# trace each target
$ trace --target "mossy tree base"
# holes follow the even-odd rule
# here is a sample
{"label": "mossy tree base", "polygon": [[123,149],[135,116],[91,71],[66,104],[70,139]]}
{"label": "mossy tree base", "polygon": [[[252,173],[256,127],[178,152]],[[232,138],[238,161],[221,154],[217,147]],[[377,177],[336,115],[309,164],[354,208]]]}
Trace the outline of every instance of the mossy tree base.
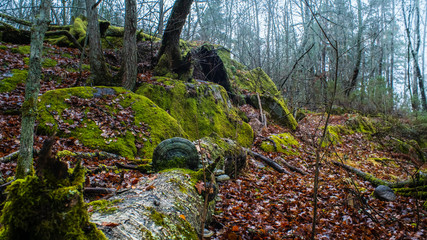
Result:
{"label": "mossy tree base", "polygon": [[95,225],[89,222],[89,218],[83,198],[82,189],[82,185],[84,181],[84,169],[77,167],[71,173],[70,178],[58,180],[58,182],[54,183],[32,175],[28,176],[24,179],[19,179],[14,182],[7,188],[8,196],[2,212],[1,219],[2,228],[0,231],[0,239],[5,240],[13,239],[16,240],[38,239],[42,240],[67,239],[71,240],[78,239],[85,240],[106,239],[103,233],[97,229]]}

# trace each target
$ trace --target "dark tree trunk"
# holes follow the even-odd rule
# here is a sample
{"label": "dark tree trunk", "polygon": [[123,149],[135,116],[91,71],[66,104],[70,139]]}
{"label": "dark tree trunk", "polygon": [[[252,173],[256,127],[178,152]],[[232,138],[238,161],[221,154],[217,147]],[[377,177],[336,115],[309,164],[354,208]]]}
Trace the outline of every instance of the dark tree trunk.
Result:
{"label": "dark tree trunk", "polygon": [[103,53],[101,46],[101,37],[100,30],[98,22],[98,17],[97,6],[94,0],[86,0],[86,4],[88,23],[87,30],[89,41],[90,48],[89,49],[89,57],[91,76],[90,83],[94,85],[112,85],[112,78],[110,73],[106,65]]}
{"label": "dark tree trunk", "polygon": [[122,82],[122,86],[128,90],[132,90],[135,86],[137,75],[137,54],[136,35],[137,21],[136,4],[136,0],[126,0],[126,12],[124,34],[123,61],[122,65],[123,71]]}
{"label": "dark tree trunk", "polygon": [[357,79],[359,74],[362,57],[362,36],[363,32],[362,19],[361,7],[362,8],[361,0],[357,0],[358,12],[358,29],[356,49],[357,52],[356,61],[349,87],[345,90],[345,95],[348,97],[353,89],[354,89],[357,83]]}
{"label": "dark tree trunk", "polygon": [[38,13],[31,29],[31,42],[30,59],[28,75],[25,88],[25,100],[22,106],[21,139],[20,137],[20,151],[17,166],[16,178],[23,178],[31,172],[33,160],[34,126],[37,114],[37,100],[40,89],[41,65],[41,59],[43,47],[43,39],[48,28],[48,24],[50,20],[50,14],[51,0],[42,0],[39,13]]}
{"label": "dark tree trunk", "polygon": [[170,71],[177,72],[178,69],[182,62],[181,53],[179,45],[180,36],[184,25],[188,15],[190,11],[193,0],[177,0],[174,5],[170,16],[168,20],[166,28],[163,35],[162,40],[161,46],[158,55],[158,64],[155,70],[156,74],[163,75]]}

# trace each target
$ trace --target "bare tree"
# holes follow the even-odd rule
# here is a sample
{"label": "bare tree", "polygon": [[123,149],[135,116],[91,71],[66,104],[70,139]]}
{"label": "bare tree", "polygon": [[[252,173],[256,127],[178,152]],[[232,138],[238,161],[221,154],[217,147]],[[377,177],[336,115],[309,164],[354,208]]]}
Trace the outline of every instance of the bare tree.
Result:
{"label": "bare tree", "polygon": [[137,21],[136,4],[136,0],[126,0],[126,12],[124,34],[123,60],[122,65],[123,72],[122,81],[122,86],[128,90],[132,90],[135,86],[137,75],[137,56],[136,33]]}
{"label": "bare tree", "polygon": [[21,136],[20,143],[20,151],[17,166],[16,178],[23,178],[30,173],[32,169],[33,157],[34,127],[37,114],[37,100],[40,89],[41,65],[41,58],[42,54],[44,37],[47,30],[50,19],[50,14],[51,0],[41,0],[40,10],[32,26],[29,70],[25,88],[25,100],[22,106]]}
{"label": "bare tree", "polygon": [[96,85],[112,85],[112,77],[106,64],[105,61],[101,45],[101,37],[98,20],[98,12],[97,7],[100,2],[95,3],[95,0],[86,0],[86,6],[88,22],[87,31],[87,36],[89,39],[89,46],[90,44],[89,53],[89,57],[91,76],[90,83]]}

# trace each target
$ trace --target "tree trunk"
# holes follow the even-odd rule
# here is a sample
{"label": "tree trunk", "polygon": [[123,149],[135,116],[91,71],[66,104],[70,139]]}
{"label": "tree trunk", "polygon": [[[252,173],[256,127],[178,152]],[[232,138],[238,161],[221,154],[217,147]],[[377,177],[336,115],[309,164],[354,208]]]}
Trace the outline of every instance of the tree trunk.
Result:
{"label": "tree trunk", "polygon": [[164,14],[165,16],[164,7],[164,0],[160,0],[159,3],[159,19],[158,28],[157,32],[159,36],[161,36],[163,35],[164,21]]}
{"label": "tree trunk", "polygon": [[101,36],[98,21],[98,13],[97,6],[94,0],[86,0],[87,17],[88,19],[87,34],[89,41],[90,48],[89,49],[89,58],[91,75],[89,83],[95,85],[105,85],[107,86],[112,85],[112,78],[108,68],[106,64],[101,46]]}
{"label": "tree trunk", "polygon": [[354,89],[357,83],[357,78],[359,74],[362,56],[362,36],[363,32],[362,13],[361,9],[362,7],[361,0],[357,0],[357,4],[358,10],[357,9],[358,15],[358,30],[356,48],[357,53],[356,57],[356,61],[349,87],[345,90],[345,95],[348,97],[353,89]]}
{"label": "tree trunk", "polygon": [[137,21],[136,4],[136,0],[126,0],[126,13],[124,33],[123,61],[122,65],[123,71],[122,86],[127,89],[132,91],[135,86],[137,77],[137,54],[136,35]]}
{"label": "tree trunk", "polygon": [[177,72],[178,69],[182,62],[181,53],[179,43],[181,33],[186,20],[188,15],[190,11],[193,0],[176,0],[172,10],[172,12],[168,20],[166,28],[162,38],[161,46],[158,55],[158,63],[155,70],[156,74],[163,75],[167,74],[169,72]]}
{"label": "tree trunk", "polygon": [[43,45],[43,41],[45,33],[47,30],[50,19],[50,14],[51,0],[42,0],[39,13],[36,18],[32,27],[31,38],[31,42],[30,59],[28,75],[25,90],[25,100],[22,106],[21,139],[20,137],[20,153],[18,158],[16,178],[23,178],[30,173],[32,169],[33,157],[34,126],[37,113],[37,100],[40,89],[41,65],[41,60]]}

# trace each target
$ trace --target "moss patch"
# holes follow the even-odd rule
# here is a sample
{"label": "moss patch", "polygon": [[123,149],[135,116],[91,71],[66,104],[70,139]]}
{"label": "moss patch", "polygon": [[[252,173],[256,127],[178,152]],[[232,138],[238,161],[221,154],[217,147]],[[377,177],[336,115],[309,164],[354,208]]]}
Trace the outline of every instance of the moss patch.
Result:
{"label": "moss patch", "polygon": [[169,112],[171,116],[178,120],[179,123],[188,134],[191,140],[199,139],[215,132],[221,137],[235,139],[237,135],[237,141],[243,146],[247,147],[251,145],[253,140],[253,132],[250,126],[241,120],[236,110],[229,101],[227,93],[223,87],[215,84],[189,83],[185,83],[177,80],[173,80],[166,78],[159,78],[157,85],[145,83],[135,92],[138,94],[143,95],[149,98],[165,110]]}
{"label": "moss patch", "polygon": [[371,134],[375,133],[377,131],[376,130],[372,122],[369,118],[360,116],[361,115],[353,115],[355,116],[351,116],[346,123],[347,126],[353,130],[360,133]]}
{"label": "moss patch", "polygon": [[117,207],[115,207],[115,204],[121,202],[121,200],[115,200],[111,201],[103,199],[104,200],[99,200],[93,201],[87,204],[93,211],[96,211],[102,213],[111,213],[117,210]]}
{"label": "moss patch", "polygon": [[76,168],[73,173],[70,182],[57,185],[50,183],[35,176],[28,176],[24,179],[19,179],[14,182],[7,188],[8,196],[7,201],[5,202],[0,221],[3,226],[3,230],[0,234],[0,239],[88,239],[106,239],[105,235],[96,228],[95,224],[89,222],[89,218],[83,198],[82,189],[82,184],[84,181],[84,170],[81,168]]}
{"label": "moss patch", "polygon": [[[50,133],[58,131],[58,135],[78,138],[83,145],[100,150],[115,153],[125,157],[133,158],[137,156],[145,158],[151,158],[155,146],[165,139],[178,136],[183,137],[188,137],[175,119],[147,98],[127,91],[122,88],[109,88],[75,87],[77,88],[60,89],[46,92],[40,99],[38,104],[39,110],[39,131]],[[107,92],[107,95],[99,96],[100,92]]]}
{"label": "moss patch", "polygon": [[[191,240],[192,239],[196,240],[199,239],[195,229],[190,225],[188,221],[178,216],[169,215],[159,212],[154,208],[149,208],[150,212],[150,217],[154,222],[157,225],[167,229],[172,233],[175,233],[176,239],[187,239]],[[177,221],[181,223],[177,224],[176,223]]]}
{"label": "moss patch", "polygon": [[277,148],[278,149],[276,149],[271,141],[263,141],[261,144],[261,149],[267,152],[278,152],[283,153],[287,155],[298,155],[300,154],[297,148],[301,147],[300,146],[299,142],[289,133],[281,133],[283,134],[273,135],[269,136],[270,139],[273,140]]}
{"label": "moss patch", "polygon": [[13,69],[12,72],[12,77],[7,78],[0,80],[0,92],[9,92],[15,89],[17,85],[21,83],[25,83],[26,80],[28,75],[28,71],[27,70],[23,70]]}

